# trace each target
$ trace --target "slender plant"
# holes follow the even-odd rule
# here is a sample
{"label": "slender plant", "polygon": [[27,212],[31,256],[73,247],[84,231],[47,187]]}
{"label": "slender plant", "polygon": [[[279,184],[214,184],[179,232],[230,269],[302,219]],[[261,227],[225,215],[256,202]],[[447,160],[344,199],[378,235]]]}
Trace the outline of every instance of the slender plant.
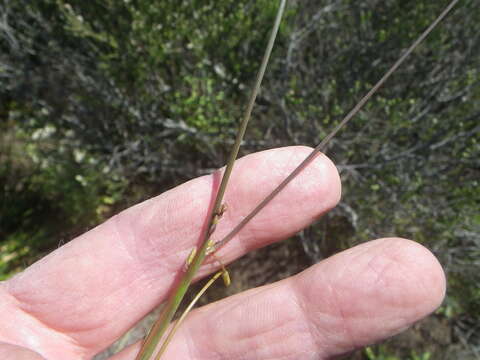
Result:
{"label": "slender plant", "polygon": [[[218,189],[212,210],[209,216],[209,222],[202,236],[201,245],[193,250],[186,262],[186,268],[176,288],[169,297],[158,319],[145,339],[141,349],[135,360],[152,360],[156,349],[164,335],[194,277],[207,256],[214,253],[222,246],[234,238],[236,234],[297,176],[304,168],[308,166],[336,135],[361,109],[368,101],[411,54],[415,49],[445,17],[460,0],[453,0],[420,36],[411,45],[371,89],[367,93],[346,115],[342,120],[280,184],[267,196],[236,226],[221,240],[215,243],[211,240],[211,236],[214,232],[217,224],[225,210],[223,199],[249,120],[267,65],[286,5],[286,0],[281,0],[277,13],[274,24],[256,80],[252,89],[246,109],[238,130],[235,142],[223,174],[222,180]],[[212,277],[196,296],[171,330],[154,359],[160,359],[172,337],[188,313],[200,297],[219,276],[228,274],[224,268]]]}
{"label": "slender plant", "polygon": [[246,109],[238,130],[237,135],[218,190],[216,196],[213,208],[210,214],[209,222],[202,236],[202,241],[201,246],[192,253],[193,257],[188,260],[188,266],[186,271],[179,283],[176,289],[168,299],[162,312],[145,340],[141,350],[135,359],[140,360],[149,360],[175,314],[194,276],[202,264],[207,254],[207,252],[213,245],[210,239],[222,214],[222,203],[229,179],[233,169],[253,108],[267,65],[281,21],[282,16],[286,5],[286,0],[281,0],[275,21],[255,83],[252,89]]}

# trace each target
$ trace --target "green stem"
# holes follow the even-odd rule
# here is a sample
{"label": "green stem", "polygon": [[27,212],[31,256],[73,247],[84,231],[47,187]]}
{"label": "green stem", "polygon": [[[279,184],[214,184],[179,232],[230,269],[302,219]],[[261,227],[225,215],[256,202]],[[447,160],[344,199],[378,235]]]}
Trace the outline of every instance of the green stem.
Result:
{"label": "green stem", "polygon": [[282,16],[286,5],[286,0],[281,0],[275,21],[261,65],[256,78],[255,84],[250,95],[249,101],[238,131],[236,139],[223,175],[210,218],[209,223],[202,237],[202,244],[181,280],[177,288],[170,296],[159,318],[153,326],[145,340],[136,360],[150,360],[159,342],[169,325],[193,279],[205,259],[210,236],[214,230],[228,182],[250,117],[265,71],[281,21]]}
{"label": "green stem", "polygon": [[168,334],[165,340],[159,350],[154,360],[159,360],[165,351],[168,345],[176,332],[185,319],[187,315],[200,298],[213,283],[221,276],[222,276],[225,270],[223,270],[216,273],[202,288],[193,299],[177,321],[171,330]]}

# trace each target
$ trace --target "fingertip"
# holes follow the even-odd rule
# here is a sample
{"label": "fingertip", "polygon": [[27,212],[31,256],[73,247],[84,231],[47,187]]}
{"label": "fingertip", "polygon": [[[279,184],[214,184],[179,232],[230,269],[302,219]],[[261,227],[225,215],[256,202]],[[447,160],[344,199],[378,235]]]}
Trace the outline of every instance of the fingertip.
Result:
{"label": "fingertip", "polygon": [[[297,202],[315,204],[314,207],[317,207],[317,212],[311,212],[316,218],[320,216],[337,205],[341,197],[341,183],[340,176],[336,167],[332,160],[327,156],[321,152],[317,152],[315,157],[311,163],[303,169],[298,179],[292,181],[294,186],[298,186],[302,190],[297,192],[297,199],[291,199]],[[280,150],[291,153],[290,162],[283,165],[285,168],[285,177],[308,156],[315,150],[307,146],[293,146],[280,149]],[[312,202],[312,199],[317,199],[317,202]]]}
{"label": "fingertip", "polygon": [[[235,251],[239,249],[243,252],[257,248],[288,237],[310,224],[335,206],[339,201],[341,194],[341,187],[339,174],[334,164],[323,154],[317,152],[310,163],[306,166],[271,200],[239,234],[239,241],[232,241],[228,248]],[[221,239],[230,219],[233,224],[238,223],[238,219],[244,217],[272,192],[278,186],[312,153],[313,149],[305,146],[289,146],[251,154],[239,160],[234,170],[234,176],[229,184],[231,191],[226,193],[225,200],[230,209],[217,228],[216,235]]]}
{"label": "fingertip", "polygon": [[404,269],[399,272],[400,278],[398,286],[400,291],[408,293],[412,302],[416,304],[414,308],[417,312],[418,317],[426,316],[440,306],[445,296],[446,290],[446,277],[443,268],[434,254],[424,246],[414,241],[402,238],[385,238],[377,241],[383,242],[385,247],[385,254],[391,257],[392,261],[399,264],[399,270]]}
{"label": "fingertip", "polygon": [[364,243],[325,260],[304,273],[300,274],[300,290],[303,294],[303,301],[311,319],[319,330],[318,337],[329,340],[322,345],[329,356],[335,356],[383,340],[400,332],[431,313],[441,304],[445,294],[445,276],[442,268],[435,256],[425,247],[413,241],[400,238],[385,238]]}
{"label": "fingertip", "polygon": [[[318,152],[318,154],[312,163],[304,171],[311,174],[305,179],[311,179],[312,187],[315,186],[316,190],[316,196],[320,199],[322,199],[324,209],[330,209],[336,206],[340,200],[341,196],[341,182],[337,167],[331,159],[324,153]],[[296,153],[298,157],[298,162],[299,162],[306,158],[315,149],[305,146],[295,146]]]}
{"label": "fingertip", "polygon": [[321,158],[323,162],[323,167],[327,172],[330,176],[326,177],[328,182],[326,187],[324,188],[328,189],[330,196],[329,195],[330,201],[330,208],[334,208],[339,202],[341,198],[342,189],[340,176],[337,168],[333,161],[325,154],[321,154]]}
{"label": "fingertip", "polygon": [[[418,243],[407,239],[394,237],[378,239],[366,244],[369,248],[363,255],[363,260],[357,259],[359,266],[355,271],[360,272],[356,278],[376,299],[377,307],[385,309],[385,316],[399,315],[399,320],[404,322],[401,327],[408,326],[431,313],[442,303],[445,293],[445,276],[442,268],[435,256],[425,247]],[[370,311],[376,311],[374,306]],[[360,251],[363,246],[359,246]]]}

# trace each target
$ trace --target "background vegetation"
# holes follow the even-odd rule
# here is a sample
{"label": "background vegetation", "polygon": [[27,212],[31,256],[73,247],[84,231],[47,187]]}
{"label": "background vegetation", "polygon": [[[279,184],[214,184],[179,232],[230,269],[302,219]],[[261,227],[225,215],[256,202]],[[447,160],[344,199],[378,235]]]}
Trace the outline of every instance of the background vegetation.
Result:
{"label": "background vegetation", "polygon": [[[119,210],[224,164],[237,122],[264,48],[277,6],[275,0],[102,0],[0,0],[0,278],[7,278],[51,250]],[[352,356],[365,359],[479,358],[480,338],[478,319],[480,312],[480,72],[480,13],[477,0],[462,0],[451,15],[358,116],[331,144],[328,153],[337,162],[343,181],[343,199],[338,208],[321,221],[273,251],[290,259],[285,265],[264,272],[244,275],[238,290],[298,271],[337,251],[372,238],[394,235],[412,238],[433,249],[448,273],[449,289],[445,304],[435,316],[403,337]],[[244,153],[291,144],[315,145],[328,132],[446,5],[446,1],[414,0],[291,0],[243,149]],[[265,263],[265,251],[244,260]],[[435,335],[439,327],[445,333]]]}

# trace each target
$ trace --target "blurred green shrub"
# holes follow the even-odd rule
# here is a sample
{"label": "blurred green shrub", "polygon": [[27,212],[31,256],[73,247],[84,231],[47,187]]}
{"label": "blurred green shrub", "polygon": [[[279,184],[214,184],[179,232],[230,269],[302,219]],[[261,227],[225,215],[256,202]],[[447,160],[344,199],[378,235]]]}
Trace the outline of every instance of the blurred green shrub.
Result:
{"label": "blurred green shrub", "polygon": [[[0,153],[0,278],[3,279],[22,269],[43,254],[58,246],[60,241],[99,222],[121,198],[124,182],[118,177],[106,174],[100,163],[79,148],[66,147],[61,143],[51,141],[51,136],[56,131],[53,125],[28,133],[11,124],[2,126]],[[52,156],[45,157],[41,154],[52,150]]]}
{"label": "blurred green shrub", "polygon": [[425,352],[421,354],[418,354],[414,351],[411,352],[411,355],[406,358],[404,357],[401,358],[391,354],[385,347],[380,345],[373,347],[367,347],[364,352],[368,360],[431,360],[431,352]]}

